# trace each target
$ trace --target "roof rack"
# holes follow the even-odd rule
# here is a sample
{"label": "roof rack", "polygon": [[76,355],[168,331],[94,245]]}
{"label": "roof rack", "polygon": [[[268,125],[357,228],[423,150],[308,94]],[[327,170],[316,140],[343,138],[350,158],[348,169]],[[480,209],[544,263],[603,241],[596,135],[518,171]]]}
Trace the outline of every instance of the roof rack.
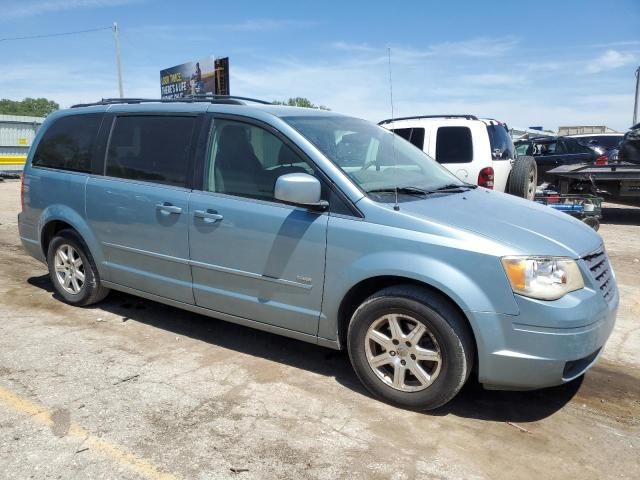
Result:
{"label": "roof rack", "polygon": [[78,108],[82,107],[106,105],[127,104],[156,103],[198,103],[202,102],[220,104],[226,104],[245,105],[247,101],[267,105],[272,103],[263,100],[240,96],[205,94],[199,94],[197,95],[189,95],[184,97],[172,99],[127,98],[104,98],[97,102],[78,104],[72,106],[71,108]]}
{"label": "roof rack", "polygon": [[468,120],[478,120],[477,116],[466,114],[453,114],[449,115],[424,115],[416,116],[400,117],[382,120],[377,124],[380,125],[392,122],[404,120],[408,120],[430,118],[464,118]]}

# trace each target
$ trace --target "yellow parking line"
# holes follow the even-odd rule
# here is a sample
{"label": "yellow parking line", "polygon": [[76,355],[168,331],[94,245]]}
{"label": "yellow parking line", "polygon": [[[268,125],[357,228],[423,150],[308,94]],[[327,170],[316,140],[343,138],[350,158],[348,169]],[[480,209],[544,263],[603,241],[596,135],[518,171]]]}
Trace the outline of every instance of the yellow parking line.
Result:
{"label": "yellow parking line", "polygon": [[[72,422],[66,435],[83,441],[82,446],[98,452],[124,466],[152,480],[176,480],[175,476],[160,471],[157,467],[145,460],[132,454],[109,442],[94,436],[82,427]],[[43,406],[21,397],[10,391],[0,387],[0,403],[19,413],[29,415],[34,421],[49,427],[53,426],[52,412]]]}

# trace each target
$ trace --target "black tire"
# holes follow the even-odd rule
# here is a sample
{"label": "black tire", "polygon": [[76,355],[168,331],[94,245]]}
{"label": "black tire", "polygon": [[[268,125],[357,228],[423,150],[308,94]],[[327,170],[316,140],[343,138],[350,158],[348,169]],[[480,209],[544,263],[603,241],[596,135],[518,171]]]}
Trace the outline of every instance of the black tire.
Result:
{"label": "black tire", "polygon": [[[466,381],[472,369],[475,356],[475,344],[467,323],[463,316],[448,300],[437,294],[415,286],[406,285],[386,288],[366,299],[353,314],[348,330],[347,338],[348,352],[353,367],[357,375],[366,388],[377,397],[393,405],[413,410],[430,410],[446,404],[457,394]],[[433,383],[417,391],[403,391],[390,385],[376,372],[367,359],[367,344],[372,345],[367,336],[370,327],[379,325],[380,319],[390,314],[397,314],[404,322],[405,316],[422,324],[430,334],[427,338],[439,352],[441,361],[437,375],[432,372]],[[380,355],[389,353],[396,365],[406,359],[402,365],[411,365],[409,358],[417,360],[412,354],[408,356],[405,348],[404,357],[401,357],[400,348],[404,348],[400,343],[397,353],[386,349]],[[403,373],[404,382],[411,378],[415,378],[409,370],[410,374]],[[378,368],[392,368],[395,374],[395,367],[385,365]]]}
{"label": "black tire", "polygon": [[[98,302],[104,299],[109,292],[109,289],[101,285],[99,275],[93,259],[87,247],[82,239],[75,230],[70,229],[66,229],[57,233],[48,246],[47,261],[50,278],[57,293],[65,302],[75,306],[87,306]],[[70,246],[78,255],[82,263],[80,268],[84,276],[84,280],[77,293],[72,293],[66,290],[62,282],[57,276],[55,262],[56,253],[62,246]]]}
{"label": "black tire", "polygon": [[537,166],[534,158],[530,156],[520,156],[515,159],[508,181],[507,192],[512,195],[531,200],[534,198],[537,185]]}
{"label": "black tire", "polygon": [[600,226],[600,222],[598,218],[594,216],[590,216],[583,219],[583,222],[593,229],[593,230],[598,231]]}

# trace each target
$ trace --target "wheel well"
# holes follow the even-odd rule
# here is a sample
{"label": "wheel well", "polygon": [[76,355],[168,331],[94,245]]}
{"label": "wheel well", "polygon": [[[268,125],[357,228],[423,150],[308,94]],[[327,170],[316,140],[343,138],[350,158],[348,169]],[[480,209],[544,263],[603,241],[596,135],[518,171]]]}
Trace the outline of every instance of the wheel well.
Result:
{"label": "wheel well", "polygon": [[71,225],[63,221],[59,220],[54,220],[46,224],[42,231],[41,236],[41,245],[45,258],[46,258],[48,251],[49,245],[51,241],[57,233],[63,230],[67,229],[71,229],[75,230]]}
{"label": "wheel well", "polygon": [[[413,285],[433,293],[441,297],[454,308],[458,310],[466,323],[474,343],[475,350],[477,356],[477,344],[473,330],[466,315],[456,302],[443,292],[435,287],[419,281],[403,277],[391,276],[380,276],[364,280],[352,287],[342,300],[338,312],[338,330],[339,342],[342,349],[346,346],[347,333],[350,320],[354,312],[363,301],[375,293],[387,287],[398,285]],[[477,358],[475,363],[477,366]]]}

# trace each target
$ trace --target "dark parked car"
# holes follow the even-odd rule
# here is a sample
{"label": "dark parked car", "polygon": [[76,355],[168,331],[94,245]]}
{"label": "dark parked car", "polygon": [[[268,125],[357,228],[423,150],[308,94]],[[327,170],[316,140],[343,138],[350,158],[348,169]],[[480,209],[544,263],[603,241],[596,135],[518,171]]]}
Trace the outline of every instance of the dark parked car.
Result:
{"label": "dark parked car", "polygon": [[619,154],[619,160],[624,162],[640,164],[640,122],[632,127],[624,136],[624,138],[620,145]]}
{"label": "dark parked car", "polygon": [[538,171],[538,184],[545,183],[555,183],[555,177],[547,174],[548,171],[562,165],[596,163],[598,156],[594,150],[580,143],[577,139],[569,137],[536,137],[526,140],[520,140],[515,143],[516,149],[518,156],[526,155],[531,156],[535,159]]}
{"label": "dark parked car", "polygon": [[588,134],[570,135],[569,138],[574,138],[584,145],[593,149],[597,154],[596,162],[600,164],[617,161],[618,157],[619,145],[623,140],[624,134],[618,133],[605,133],[601,134]]}

